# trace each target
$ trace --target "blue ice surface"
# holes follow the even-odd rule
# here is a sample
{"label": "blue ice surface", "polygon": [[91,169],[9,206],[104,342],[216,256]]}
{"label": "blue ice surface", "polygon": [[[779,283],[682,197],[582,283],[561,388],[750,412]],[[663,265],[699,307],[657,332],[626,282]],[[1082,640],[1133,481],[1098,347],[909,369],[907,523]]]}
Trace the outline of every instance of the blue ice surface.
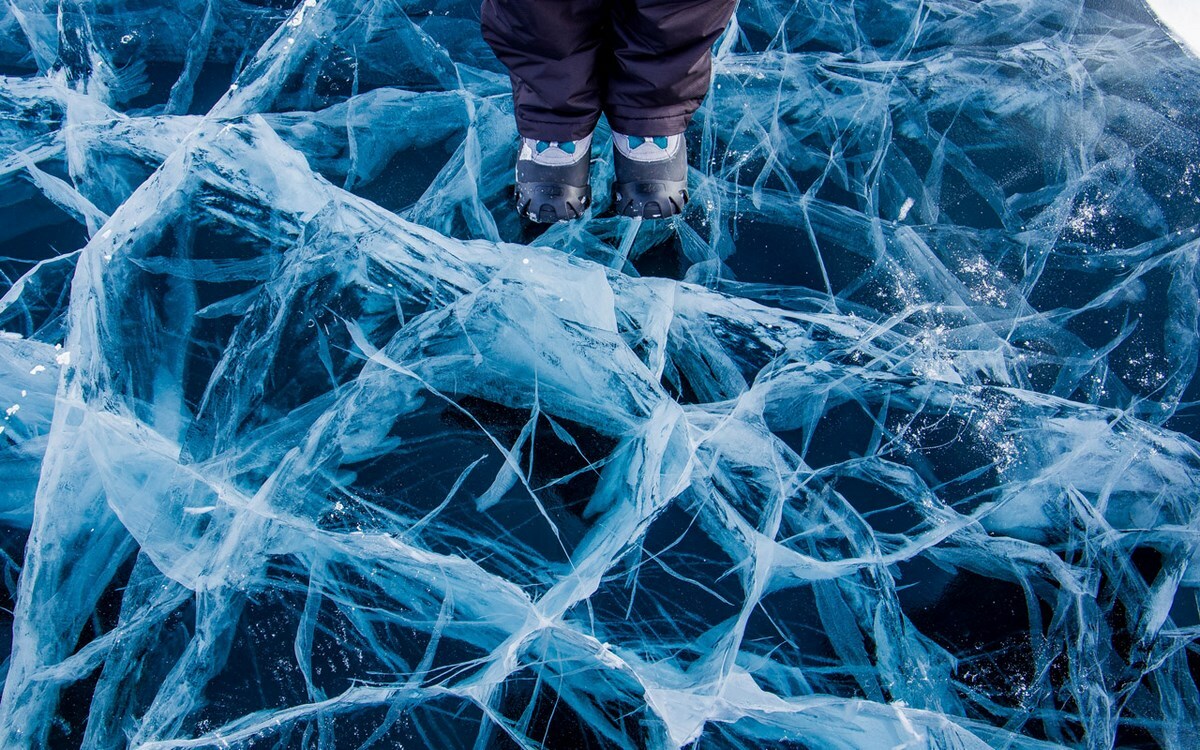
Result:
{"label": "blue ice surface", "polygon": [[612,172],[606,128],[595,139],[595,213],[539,233],[520,225],[509,203],[515,138],[508,80],[479,37],[476,0],[140,0],[9,0],[0,12],[0,567],[0,748],[1021,748],[1200,748],[1200,490],[1197,267],[1200,250],[1200,63],[1177,46],[1136,0],[744,0],[716,51],[714,86],[691,131],[693,200],[682,220],[646,224],[605,215]]}

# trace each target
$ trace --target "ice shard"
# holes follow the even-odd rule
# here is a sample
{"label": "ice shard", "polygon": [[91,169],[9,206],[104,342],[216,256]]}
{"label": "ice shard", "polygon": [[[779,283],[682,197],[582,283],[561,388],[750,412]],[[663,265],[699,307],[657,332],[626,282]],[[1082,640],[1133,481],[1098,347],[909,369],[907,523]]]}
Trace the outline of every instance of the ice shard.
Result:
{"label": "ice shard", "polygon": [[1200,748],[1200,291],[1200,61],[1168,34],[1142,0],[744,0],[716,49],[714,85],[691,131],[693,201],[678,220],[642,223],[609,215],[610,135],[602,123],[591,165],[597,204],[584,220],[537,231],[520,223],[510,203],[515,134],[508,79],[480,37],[474,0],[234,1],[9,0],[0,22],[0,748],[176,748],[1167,748]]}

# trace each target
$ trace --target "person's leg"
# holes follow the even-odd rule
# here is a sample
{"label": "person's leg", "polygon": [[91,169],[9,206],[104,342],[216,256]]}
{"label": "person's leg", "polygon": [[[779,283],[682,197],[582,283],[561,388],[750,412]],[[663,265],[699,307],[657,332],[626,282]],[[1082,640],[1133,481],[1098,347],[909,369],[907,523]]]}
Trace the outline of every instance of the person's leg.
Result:
{"label": "person's leg", "polygon": [[522,137],[516,162],[515,195],[518,213],[535,222],[552,223],[581,217],[592,200],[589,179],[591,134],[601,113],[603,77],[596,67],[606,40],[607,18],[605,0],[483,0],[481,15],[482,35],[511,74],[517,130]]}
{"label": "person's leg", "polygon": [[545,142],[568,142],[584,138],[592,132],[601,113],[603,77],[596,65],[604,44],[609,9],[606,0],[483,0],[481,11],[483,37],[510,73],[514,94],[514,109],[519,133],[522,137]]}
{"label": "person's leg", "polygon": [[613,130],[624,135],[642,137],[671,136],[683,133],[708,90],[711,77],[711,49],[731,18],[737,0],[610,0],[612,8],[611,53],[606,68],[607,82],[604,109]]}
{"label": "person's leg", "polygon": [[711,77],[711,48],[728,23],[737,0],[613,0],[613,13],[604,108],[613,132],[615,178],[615,210],[622,215],[646,218],[665,218],[679,213],[688,201],[686,144],[682,135],[709,88]]}

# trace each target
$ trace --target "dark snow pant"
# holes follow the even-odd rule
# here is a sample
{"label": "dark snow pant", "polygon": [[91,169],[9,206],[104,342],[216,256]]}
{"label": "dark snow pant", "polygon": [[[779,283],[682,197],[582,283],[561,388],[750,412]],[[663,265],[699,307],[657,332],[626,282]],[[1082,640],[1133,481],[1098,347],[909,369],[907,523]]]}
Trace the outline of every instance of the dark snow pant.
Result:
{"label": "dark snow pant", "polygon": [[711,73],[711,48],[730,19],[736,0],[483,0],[481,16],[484,38],[511,74],[518,131],[524,137],[555,141],[575,140],[589,134],[604,111],[613,129],[627,135],[647,137],[682,134],[709,88]]}

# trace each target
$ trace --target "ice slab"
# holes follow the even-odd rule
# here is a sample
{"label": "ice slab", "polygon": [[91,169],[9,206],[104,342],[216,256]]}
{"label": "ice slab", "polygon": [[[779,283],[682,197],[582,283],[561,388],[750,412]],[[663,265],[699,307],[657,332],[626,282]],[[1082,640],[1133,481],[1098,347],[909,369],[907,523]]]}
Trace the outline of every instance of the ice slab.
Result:
{"label": "ice slab", "polygon": [[0,298],[0,747],[9,748],[645,748],[1196,748],[1200,742],[1200,502],[1197,261],[1200,250],[1200,61],[1175,44],[1140,0],[745,0],[716,51],[714,86],[691,131],[693,200],[680,220],[641,223],[606,215],[612,172],[607,126],[595,138],[593,214],[540,232],[520,225],[510,204],[514,136],[508,80],[479,37],[476,1],[314,0],[251,3],[13,0],[0,11]]}

